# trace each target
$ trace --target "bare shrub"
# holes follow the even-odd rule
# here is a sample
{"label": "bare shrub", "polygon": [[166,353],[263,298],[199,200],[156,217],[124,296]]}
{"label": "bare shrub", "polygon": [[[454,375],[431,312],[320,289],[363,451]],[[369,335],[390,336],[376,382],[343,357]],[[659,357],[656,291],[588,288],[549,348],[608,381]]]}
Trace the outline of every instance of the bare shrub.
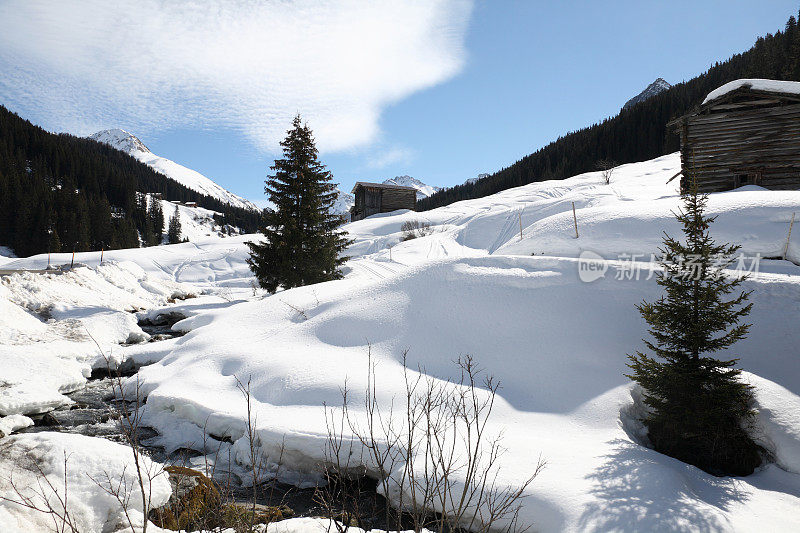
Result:
{"label": "bare shrub", "polygon": [[71,514],[69,507],[68,461],[69,456],[64,452],[64,468],[63,489],[51,481],[42,470],[40,465],[33,460],[32,466],[36,476],[36,486],[22,486],[14,479],[13,472],[7,480],[15,496],[11,497],[0,495],[0,499],[49,516],[53,521],[53,531],[57,533],[78,533],[78,525],[75,519]]}
{"label": "bare shrub", "polygon": [[400,241],[406,241],[432,234],[433,232],[430,223],[425,222],[421,222],[418,220],[405,221],[401,226],[401,230],[403,234]]}
{"label": "bare shrub", "polygon": [[[404,354],[405,397],[397,404],[379,405],[374,361],[370,355],[363,418],[350,410],[346,385],[342,392],[343,402],[340,409],[326,409],[328,436],[325,471],[332,488],[326,488],[320,498],[329,518],[348,520],[338,522],[339,531],[346,531],[349,526],[363,523],[366,509],[360,502],[359,484],[352,481],[367,474],[377,478],[380,490],[393,504],[383,506],[385,526],[392,530],[473,531],[522,531],[529,529],[518,518],[525,491],[545,465],[541,458],[530,475],[518,486],[508,487],[498,482],[499,460],[502,456],[501,437],[486,432],[499,384],[489,376],[484,377],[471,357],[460,358],[456,363],[460,370],[460,378],[454,382],[441,381],[423,373],[410,371]],[[367,472],[365,463],[374,471]]]}
{"label": "bare shrub", "polygon": [[613,172],[618,165],[618,163],[612,160],[606,160],[605,159],[597,161],[596,166],[597,170],[601,171],[601,175],[605,184],[609,186]]}

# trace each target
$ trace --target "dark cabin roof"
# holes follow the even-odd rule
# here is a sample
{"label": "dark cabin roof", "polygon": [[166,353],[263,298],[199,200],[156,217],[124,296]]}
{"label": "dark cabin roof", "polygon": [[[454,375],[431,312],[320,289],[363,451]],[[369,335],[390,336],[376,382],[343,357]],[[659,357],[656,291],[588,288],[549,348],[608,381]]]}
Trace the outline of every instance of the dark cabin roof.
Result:
{"label": "dark cabin roof", "polygon": [[414,191],[416,194],[416,189],[412,187],[380,183],[364,182],[355,182],[355,184],[351,192],[351,193],[355,194],[356,190],[360,186],[375,188],[387,189],[402,190]]}

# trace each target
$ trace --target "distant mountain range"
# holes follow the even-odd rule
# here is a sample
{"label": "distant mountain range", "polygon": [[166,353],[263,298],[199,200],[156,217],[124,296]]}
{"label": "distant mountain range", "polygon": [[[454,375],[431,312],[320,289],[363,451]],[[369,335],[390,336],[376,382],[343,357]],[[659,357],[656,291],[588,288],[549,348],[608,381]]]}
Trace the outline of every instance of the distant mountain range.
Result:
{"label": "distant mountain range", "polygon": [[625,110],[641,102],[645,101],[662,92],[669,90],[672,86],[662,78],[659,77],[640,93],[626,102],[621,109]]}
{"label": "distant mountain range", "polygon": [[107,144],[134,157],[154,170],[201,194],[212,197],[235,207],[253,210],[258,209],[253,203],[228,191],[207,177],[194,170],[190,169],[163,157],[154,154],[134,135],[122,129],[110,129],[95,133],[88,138]]}
{"label": "distant mountain range", "polygon": [[[236,207],[254,210],[259,210],[258,206],[251,201],[235,195],[200,173],[151,152],[147,146],[133,134],[122,129],[111,129],[101,131],[89,136],[90,139],[104,143],[130,155],[154,170],[182,184],[191,189],[212,197]],[[406,174],[382,181],[386,184],[411,187],[417,190],[417,200],[425,199],[443,188],[429,185]],[[347,192],[337,189],[338,195],[333,211],[338,214],[349,215],[349,210],[354,204],[354,196]]]}

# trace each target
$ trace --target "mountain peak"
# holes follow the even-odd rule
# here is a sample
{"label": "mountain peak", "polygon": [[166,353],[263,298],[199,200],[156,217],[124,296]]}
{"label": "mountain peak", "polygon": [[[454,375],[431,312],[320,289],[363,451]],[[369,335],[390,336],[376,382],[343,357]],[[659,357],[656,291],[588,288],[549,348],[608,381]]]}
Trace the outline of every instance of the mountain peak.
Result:
{"label": "mountain peak", "polygon": [[417,179],[407,175],[402,175],[383,181],[384,184],[411,187],[417,190],[417,200],[426,198],[439,191],[442,188],[428,185]]}
{"label": "mountain peak", "polygon": [[671,88],[673,86],[660,77],[646,87],[641,93],[627,101],[622,108],[624,110],[648,99]]}
{"label": "mountain peak", "polygon": [[121,151],[131,154],[135,152],[150,153],[150,150],[134,135],[122,129],[109,129],[101,131],[89,136],[90,139],[107,144]]}
{"label": "mountain peak", "polygon": [[133,157],[159,173],[201,194],[212,197],[236,207],[240,207],[245,209],[258,210],[254,204],[228,191],[207,177],[196,171],[183,166],[173,161],[152,153],[136,136],[122,129],[111,129],[98,132],[87,138],[106,144]]}

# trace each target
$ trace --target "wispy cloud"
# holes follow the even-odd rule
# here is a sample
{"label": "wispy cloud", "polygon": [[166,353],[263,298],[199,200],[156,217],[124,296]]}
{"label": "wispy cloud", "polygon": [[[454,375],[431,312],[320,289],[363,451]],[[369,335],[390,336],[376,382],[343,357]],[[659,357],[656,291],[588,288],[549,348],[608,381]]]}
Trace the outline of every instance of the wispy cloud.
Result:
{"label": "wispy cloud", "polygon": [[413,152],[405,147],[395,146],[382,151],[377,152],[375,155],[367,159],[367,167],[374,169],[381,169],[393,164],[402,163],[408,163],[413,156]]}
{"label": "wispy cloud", "polygon": [[473,1],[465,0],[264,1],[248,0],[185,1],[41,0],[7,0],[0,3],[0,102],[47,128],[85,134],[113,125],[143,133],[179,127],[234,127],[247,134],[258,148],[274,152],[294,114],[300,112],[314,129],[320,148],[326,152],[370,144],[379,134],[379,115],[385,106],[456,75],[464,63],[463,41]]}

